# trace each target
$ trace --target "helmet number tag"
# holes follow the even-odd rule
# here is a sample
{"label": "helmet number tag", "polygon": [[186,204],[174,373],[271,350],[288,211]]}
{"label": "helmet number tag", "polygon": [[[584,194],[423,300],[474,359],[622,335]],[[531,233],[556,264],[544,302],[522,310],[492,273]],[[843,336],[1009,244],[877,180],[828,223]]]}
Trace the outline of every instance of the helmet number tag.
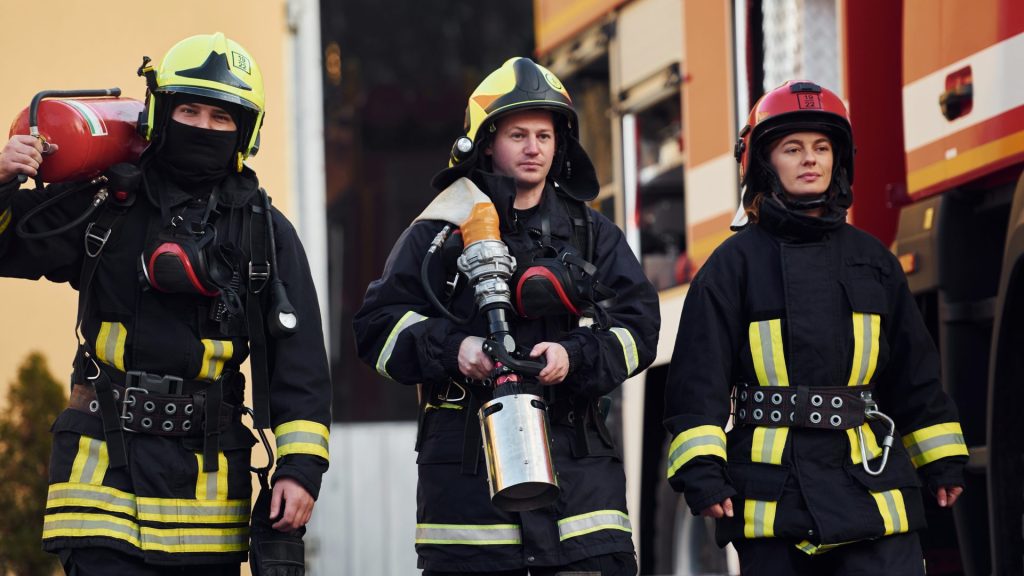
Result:
{"label": "helmet number tag", "polygon": [[251,74],[251,64],[249,59],[244,55],[234,51],[231,52],[232,58],[232,63],[233,67],[242,71],[248,74]]}
{"label": "helmet number tag", "polygon": [[801,109],[812,109],[819,110],[823,109],[821,95],[814,93],[797,93],[798,107]]}

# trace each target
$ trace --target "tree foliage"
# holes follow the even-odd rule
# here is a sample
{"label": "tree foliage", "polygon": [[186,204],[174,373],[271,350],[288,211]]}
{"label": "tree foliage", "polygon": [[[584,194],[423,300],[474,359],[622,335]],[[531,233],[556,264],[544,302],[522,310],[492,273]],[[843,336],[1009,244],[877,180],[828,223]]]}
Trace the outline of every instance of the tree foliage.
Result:
{"label": "tree foliage", "polygon": [[49,372],[45,358],[40,353],[31,353],[19,369],[18,378],[10,387],[5,410],[0,411],[0,509],[4,517],[0,524],[0,574],[52,574],[58,566],[55,558],[41,550],[42,524],[48,485],[48,464],[51,447],[50,424],[66,404],[66,397],[62,387]]}

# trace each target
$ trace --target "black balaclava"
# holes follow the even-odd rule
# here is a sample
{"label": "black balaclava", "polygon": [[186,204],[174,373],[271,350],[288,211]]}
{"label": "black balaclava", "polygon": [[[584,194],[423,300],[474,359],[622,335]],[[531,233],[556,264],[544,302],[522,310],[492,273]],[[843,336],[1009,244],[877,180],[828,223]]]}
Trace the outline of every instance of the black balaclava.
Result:
{"label": "black balaclava", "polygon": [[[224,131],[193,127],[168,118],[162,139],[162,144],[154,159],[155,163],[166,176],[184,189],[206,189],[233,172],[240,130]],[[182,104],[199,103],[220,107],[230,114],[240,129],[241,114],[238,106],[222,101],[179,92],[172,97],[171,110]]]}

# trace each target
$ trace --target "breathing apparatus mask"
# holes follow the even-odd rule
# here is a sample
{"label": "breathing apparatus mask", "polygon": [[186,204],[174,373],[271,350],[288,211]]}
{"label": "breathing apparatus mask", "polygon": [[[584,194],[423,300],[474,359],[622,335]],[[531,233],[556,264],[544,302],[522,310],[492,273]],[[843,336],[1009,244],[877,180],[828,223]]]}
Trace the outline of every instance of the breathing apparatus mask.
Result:
{"label": "breathing apparatus mask", "polygon": [[603,310],[598,304],[615,296],[615,292],[596,281],[596,266],[580,257],[574,250],[568,248],[557,251],[552,246],[545,246],[545,255],[534,259],[530,265],[518,269],[512,279],[515,307],[520,316],[532,319],[568,314],[574,317],[589,316],[597,319]]}

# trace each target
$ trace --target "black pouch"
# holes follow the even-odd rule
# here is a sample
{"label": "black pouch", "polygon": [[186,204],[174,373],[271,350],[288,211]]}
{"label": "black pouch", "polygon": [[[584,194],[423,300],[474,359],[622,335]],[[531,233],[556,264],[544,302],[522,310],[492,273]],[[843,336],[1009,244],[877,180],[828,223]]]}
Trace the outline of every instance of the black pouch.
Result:
{"label": "black pouch", "polygon": [[255,576],[304,576],[305,570],[303,535],[305,535],[305,527],[289,532],[282,532],[271,527],[274,522],[269,516],[271,499],[271,491],[265,486],[261,488],[253,510],[250,534],[250,548],[249,553],[251,573]]}

